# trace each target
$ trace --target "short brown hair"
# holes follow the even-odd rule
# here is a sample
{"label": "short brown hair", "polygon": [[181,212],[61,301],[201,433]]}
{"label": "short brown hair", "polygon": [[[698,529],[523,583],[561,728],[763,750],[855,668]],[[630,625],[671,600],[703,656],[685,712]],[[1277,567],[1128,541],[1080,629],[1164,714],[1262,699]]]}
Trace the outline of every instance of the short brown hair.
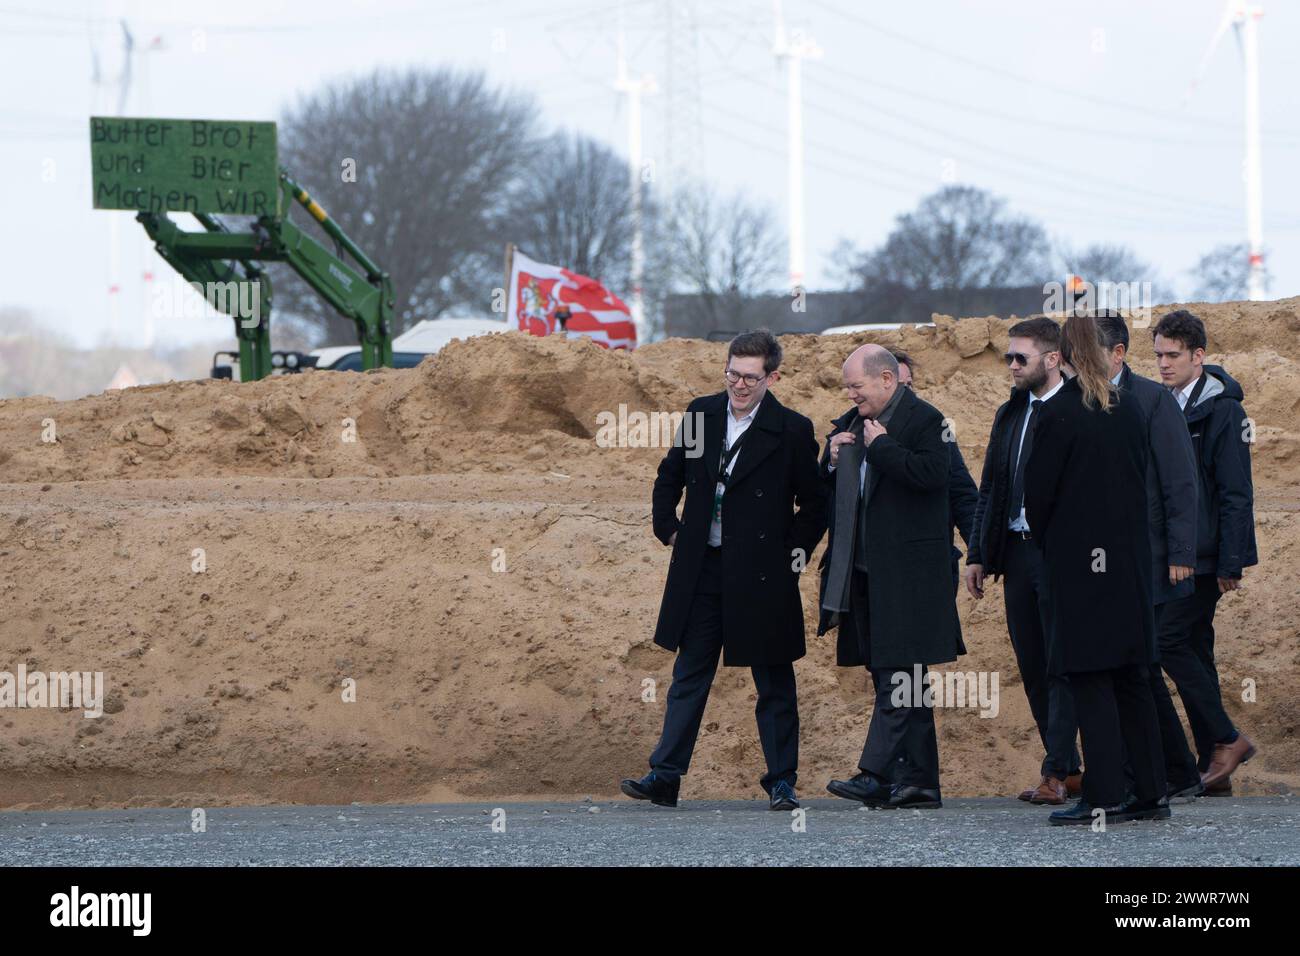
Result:
{"label": "short brown hair", "polygon": [[727,355],[728,361],[733,357],[762,357],[765,373],[769,375],[780,367],[783,355],[782,349],[774,335],[766,329],[741,332],[730,342]]}
{"label": "short brown hair", "polygon": [[1020,321],[1009,328],[1009,337],[1023,337],[1030,338],[1040,347],[1050,351],[1059,351],[1061,342],[1061,330],[1059,325],[1052,319],[1045,316]]}
{"label": "short brown hair", "polygon": [[1161,318],[1152,332],[1153,338],[1158,335],[1166,338],[1180,341],[1189,352],[1193,352],[1198,348],[1207,349],[1207,337],[1203,321],[1194,314],[1186,310],[1178,310],[1167,314]]}

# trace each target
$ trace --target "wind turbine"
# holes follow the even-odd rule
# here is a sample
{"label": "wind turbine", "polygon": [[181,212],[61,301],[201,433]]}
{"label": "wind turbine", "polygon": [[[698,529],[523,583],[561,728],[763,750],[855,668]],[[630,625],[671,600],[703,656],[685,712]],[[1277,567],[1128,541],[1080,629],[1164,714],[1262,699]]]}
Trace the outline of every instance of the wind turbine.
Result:
{"label": "wind turbine", "polygon": [[780,0],[773,0],[775,28],[773,51],[779,62],[784,60],[787,70],[788,162],[789,242],[789,278],[793,290],[803,288],[805,270],[804,202],[801,66],[803,58],[820,58],[822,51],[813,39],[797,30],[787,36]]}
{"label": "wind turbine", "polygon": [[644,254],[642,199],[643,182],[642,121],[642,94],[657,92],[657,86],[654,76],[648,73],[635,80],[629,77],[625,53],[625,44],[620,8],[620,19],[617,49],[617,73],[615,88],[628,97],[629,177],[633,226],[631,257],[631,280],[632,284],[630,310],[636,332],[638,345],[644,345],[649,339],[645,316],[643,288]]}
{"label": "wind turbine", "polygon": [[1189,101],[1203,76],[1223,35],[1231,25],[1235,33],[1242,60],[1245,83],[1245,151],[1244,171],[1249,255],[1248,298],[1253,301],[1264,300],[1265,294],[1262,225],[1262,184],[1258,51],[1258,22],[1263,14],[1263,8],[1243,0],[1229,0],[1218,28],[1201,62],[1187,95]]}

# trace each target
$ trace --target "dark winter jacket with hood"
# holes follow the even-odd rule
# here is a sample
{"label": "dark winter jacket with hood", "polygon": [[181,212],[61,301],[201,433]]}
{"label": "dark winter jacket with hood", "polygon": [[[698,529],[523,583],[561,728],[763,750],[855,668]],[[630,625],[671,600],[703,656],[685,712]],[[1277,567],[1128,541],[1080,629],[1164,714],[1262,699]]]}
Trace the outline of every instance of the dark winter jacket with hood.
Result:
{"label": "dark winter jacket with hood", "polygon": [[1184,410],[1198,467],[1198,505],[1195,572],[1226,578],[1240,577],[1244,568],[1258,563],[1254,529],[1250,445],[1254,441],[1253,426],[1248,423],[1242,403],[1244,394],[1240,385],[1219,365],[1205,365],[1201,376],[1189,397]]}

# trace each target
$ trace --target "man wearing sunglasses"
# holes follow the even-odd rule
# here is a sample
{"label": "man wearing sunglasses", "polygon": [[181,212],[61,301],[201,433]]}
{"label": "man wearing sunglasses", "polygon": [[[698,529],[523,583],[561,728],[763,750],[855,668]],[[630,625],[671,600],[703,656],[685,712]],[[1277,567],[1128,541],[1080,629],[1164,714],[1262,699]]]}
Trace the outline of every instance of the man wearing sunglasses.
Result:
{"label": "man wearing sunglasses", "polygon": [[1042,403],[1053,397],[1063,384],[1059,326],[1050,318],[1040,317],[1016,323],[1009,330],[1009,348],[1005,357],[1013,382],[1011,397],[996,412],[986,450],[965,576],[966,588],[977,601],[983,597],[986,577],[1003,578],[1007,626],[1024,687],[1045,751],[1040,781],[1020,793],[1018,798],[1035,804],[1061,805],[1080,792],[1081,779],[1074,706],[1065,679],[1047,674],[1047,639],[1049,615],[1046,566],[1026,517],[1024,505],[1024,470],[1033,445],[1034,428]]}
{"label": "man wearing sunglasses", "polygon": [[[654,640],[660,646],[677,652],[660,741],[648,760],[652,771],[641,779],[623,779],[620,790],[629,797],[676,807],[681,777],[686,774],[717,665],[750,667],[757,692],[755,714],[767,771],[759,782],[769,797],[769,809],[789,811],[799,807],[795,794],[799,724],[793,662],[805,655],[804,613],[799,588],[800,575],[825,530],[826,508],[817,462],[818,446],[810,420],[780,404],[767,387],[778,379],[782,350],[774,335],[762,330],[743,333],[731,341],[722,375],[725,391],[693,400],[685,413],[703,421],[703,455],[689,458],[679,440],[662,460],[652,494],[653,531],[662,543],[673,548]],[[686,500],[679,520],[676,509],[684,490]]]}

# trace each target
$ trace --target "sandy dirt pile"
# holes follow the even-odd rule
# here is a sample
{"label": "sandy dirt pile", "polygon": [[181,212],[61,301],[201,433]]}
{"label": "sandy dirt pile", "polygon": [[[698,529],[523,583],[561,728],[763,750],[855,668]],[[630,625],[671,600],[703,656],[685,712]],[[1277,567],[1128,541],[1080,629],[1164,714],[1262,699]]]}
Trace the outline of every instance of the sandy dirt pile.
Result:
{"label": "sandy dirt pile", "polygon": [[[507,334],[454,343],[413,370],[307,374],[241,384],[205,380],[143,387],[63,403],[38,397],[0,402],[0,671],[104,671],[109,697],[99,720],[74,711],[0,709],[0,806],[213,805],[232,802],[407,801],[615,795],[619,777],[640,774],[660,729],[673,657],[650,643],[669,554],[649,532],[650,485],[663,449],[599,447],[596,437],[600,413],[681,411],[692,396],[719,391],[726,345],[674,339],[626,355],[575,342]],[[1300,639],[1300,425],[1300,299],[1194,307],[1209,323],[1211,356],[1241,381],[1258,434],[1253,456],[1261,566],[1247,572],[1246,589],[1220,602],[1217,648],[1229,711],[1262,751],[1237,777],[1239,793],[1290,792],[1300,783]],[[936,327],[850,336],[789,336],[777,396],[813,419],[821,434],[846,406],[838,381],[842,358],[865,340],[904,347],[919,360],[919,393],[948,414],[977,481],[993,412],[1007,394],[1006,320],[936,318]],[[1006,635],[1000,587],[981,603],[958,598],[969,653],[959,668],[999,672],[1001,712],[985,720],[973,709],[939,711],[943,787],[950,796],[1011,794],[1034,780],[1041,753]],[[802,723],[801,791],[816,796],[831,776],[853,772],[871,704],[864,671],[834,668],[832,641],[815,638],[815,575],[803,580],[810,652],[798,665]],[[748,670],[720,670],[683,797],[753,797],[763,768]],[[1154,376],[1149,331],[1134,329],[1134,368]],[[1259,690],[1248,704],[1237,689],[1249,678]],[[656,681],[656,701],[642,701],[645,679]],[[347,679],[355,680],[356,702],[342,699]]]}

